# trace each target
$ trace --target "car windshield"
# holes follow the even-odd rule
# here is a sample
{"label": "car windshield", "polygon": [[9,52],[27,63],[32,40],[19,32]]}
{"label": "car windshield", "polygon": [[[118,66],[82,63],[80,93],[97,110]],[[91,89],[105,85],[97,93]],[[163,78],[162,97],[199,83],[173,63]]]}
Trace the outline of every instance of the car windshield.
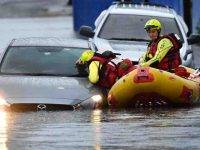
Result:
{"label": "car windshield", "polygon": [[116,14],[110,14],[107,19],[99,33],[98,37],[105,39],[112,40],[121,40],[140,41],[148,41],[150,40],[147,34],[144,29],[144,26],[146,22],[150,19],[155,18],[159,20],[161,22],[162,26],[162,30],[161,34],[165,35],[163,34],[175,33],[183,40],[182,36],[176,22],[174,18],[158,17],[150,16],[138,15],[126,14],[128,15]]}
{"label": "car windshield", "polygon": [[78,76],[78,72],[75,66],[75,64],[76,60],[80,57],[81,53],[86,49],[82,48],[78,48],[58,47],[52,47],[46,46],[48,47],[34,46],[30,47],[24,46],[26,47],[10,47],[5,54],[5,55],[1,64],[1,73],[4,74],[26,75],[40,75],[61,76]]}

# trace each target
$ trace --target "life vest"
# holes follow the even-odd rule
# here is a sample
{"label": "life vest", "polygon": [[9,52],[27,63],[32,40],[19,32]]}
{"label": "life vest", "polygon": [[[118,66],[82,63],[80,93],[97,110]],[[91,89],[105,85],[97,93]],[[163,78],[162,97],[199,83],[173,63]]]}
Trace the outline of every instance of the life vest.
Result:
{"label": "life vest", "polygon": [[90,63],[93,61],[99,61],[101,65],[102,63],[101,69],[99,66],[99,80],[97,84],[98,85],[102,87],[111,88],[114,83],[116,82],[117,78],[117,68],[116,64],[109,59],[104,58],[99,55],[95,56],[92,56],[94,57],[90,60],[89,64]]}
{"label": "life vest", "polygon": [[148,47],[149,47],[149,53],[147,54],[146,61],[147,61],[152,58],[147,57],[150,55],[151,55],[153,58],[157,50],[157,46],[160,41],[165,38],[167,38],[172,42],[173,46],[168,52],[163,59],[159,62],[154,63],[150,66],[163,70],[166,70],[171,72],[172,69],[176,68],[181,64],[180,51],[179,51],[182,46],[182,43],[179,38],[174,34],[172,33],[161,37],[154,41],[150,43]]}
{"label": "life vest", "polygon": [[187,70],[186,68],[180,66],[174,69],[174,73],[178,76],[185,78],[187,78],[191,75],[190,74]]}

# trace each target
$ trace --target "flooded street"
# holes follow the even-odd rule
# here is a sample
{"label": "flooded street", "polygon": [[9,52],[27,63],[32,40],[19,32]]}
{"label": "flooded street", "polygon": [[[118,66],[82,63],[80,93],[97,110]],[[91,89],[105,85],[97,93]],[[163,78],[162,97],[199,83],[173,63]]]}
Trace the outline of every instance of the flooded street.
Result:
{"label": "flooded street", "polygon": [[191,108],[189,109],[178,109],[156,110],[140,110],[130,111],[120,110],[116,111],[106,110],[98,110],[92,111],[88,110],[82,111],[69,111],[47,112],[29,112],[25,113],[7,112],[1,111],[0,140],[1,145],[0,150],[10,150],[14,149],[17,150],[52,149],[93,149],[97,150],[106,149],[199,149],[200,145],[199,142],[200,138],[199,134],[200,130],[200,108]]}
{"label": "flooded street", "polygon": [[26,18],[14,19],[10,19],[4,18],[6,19],[0,19],[0,34],[1,32],[0,41],[0,50],[1,50],[6,47],[11,40],[15,38],[35,37],[55,37],[74,38],[75,36],[72,26],[73,26],[72,21],[72,17],[51,17],[49,18]]}
{"label": "flooded street", "polygon": [[[83,149],[93,149],[95,150],[110,149],[120,150],[125,149],[179,149],[200,149],[200,108],[195,107],[193,108],[165,109],[165,110],[112,110],[86,110],[64,111],[54,111],[16,112],[0,110],[0,150],[37,150],[46,149],[50,150],[59,149],[68,149],[72,150]],[[59,37],[74,38],[75,35],[72,29],[72,17],[56,17],[54,18],[42,18],[0,19],[0,31],[1,35],[0,40],[0,50],[6,47],[9,41],[14,38],[33,37]]]}

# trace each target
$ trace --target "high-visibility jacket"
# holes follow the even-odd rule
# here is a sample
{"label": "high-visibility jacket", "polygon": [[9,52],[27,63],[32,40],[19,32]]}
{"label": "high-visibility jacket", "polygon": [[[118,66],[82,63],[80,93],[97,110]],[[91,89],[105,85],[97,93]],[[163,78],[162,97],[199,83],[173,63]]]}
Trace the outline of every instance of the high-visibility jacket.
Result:
{"label": "high-visibility jacket", "polygon": [[117,67],[112,61],[99,56],[93,56],[89,63],[89,77],[88,75],[89,80],[91,83],[99,85],[99,86],[109,88],[113,86],[117,79]]}
{"label": "high-visibility jacket", "polygon": [[149,44],[147,52],[140,60],[140,62],[139,62],[141,66],[149,66],[164,70],[171,71],[171,69],[177,68],[181,63],[180,53],[179,51],[182,46],[182,44],[177,37],[173,34],[168,34],[170,35],[167,35],[160,37]]}

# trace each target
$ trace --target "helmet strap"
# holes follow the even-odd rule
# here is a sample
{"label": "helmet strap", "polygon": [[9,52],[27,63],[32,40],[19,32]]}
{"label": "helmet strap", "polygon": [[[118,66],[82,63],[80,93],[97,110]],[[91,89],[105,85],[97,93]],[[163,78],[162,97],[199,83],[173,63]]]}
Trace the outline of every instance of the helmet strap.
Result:
{"label": "helmet strap", "polygon": [[158,30],[158,37],[160,37],[161,31],[162,30]]}

